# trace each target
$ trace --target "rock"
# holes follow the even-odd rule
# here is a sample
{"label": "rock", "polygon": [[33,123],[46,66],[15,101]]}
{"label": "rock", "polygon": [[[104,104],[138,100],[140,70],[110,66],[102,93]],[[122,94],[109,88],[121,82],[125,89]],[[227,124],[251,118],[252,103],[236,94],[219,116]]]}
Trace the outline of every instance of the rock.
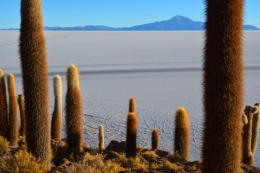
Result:
{"label": "rock", "polygon": [[103,159],[104,161],[109,160],[116,159],[120,157],[120,156],[117,152],[113,151],[108,151],[106,154],[105,158]]}
{"label": "rock", "polygon": [[124,141],[120,142],[112,140],[109,144],[105,149],[105,152],[112,151],[119,152],[117,153],[124,152],[125,152],[125,146],[126,142]]}
{"label": "rock", "polygon": [[157,151],[155,152],[159,157],[166,158],[172,155],[171,153],[167,151],[161,150],[157,149],[159,150],[155,150]]}

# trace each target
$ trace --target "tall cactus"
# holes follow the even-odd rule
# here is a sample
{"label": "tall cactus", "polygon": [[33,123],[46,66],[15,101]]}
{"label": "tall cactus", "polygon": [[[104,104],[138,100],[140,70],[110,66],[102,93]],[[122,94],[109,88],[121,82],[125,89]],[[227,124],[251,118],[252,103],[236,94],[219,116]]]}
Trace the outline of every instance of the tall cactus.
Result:
{"label": "tall cactus", "polygon": [[21,19],[19,45],[20,58],[22,70],[23,85],[25,100],[26,121],[28,125],[26,127],[26,139],[28,152],[32,153],[36,157],[38,157],[49,164],[50,162],[51,151],[50,148],[50,123],[48,94],[48,72],[47,63],[46,48],[44,34],[44,28],[42,16],[42,9],[41,0],[21,0]]}
{"label": "tall cactus", "polygon": [[16,87],[15,78],[13,74],[9,74],[7,77],[8,84],[9,100],[9,136],[10,146],[12,146],[16,147],[18,143],[18,104],[16,96]]}
{"label": "tall cactus", "polygon": [[59,141],[61,140],[62,132],[62,80],[60,76],[59,75],[55,75],[53,79],[54,94],[55,98],[54,109],[52,116],[51,136],[51,138],[57,141]]}
{"label": "tall cactus", "polygon": [[79,74],[78,69],[75,65],[71,64],[67,71],[67,84],[66,105],[65,109],[66,113],[66,124],[67,136],[68,148],[75,153],[78,153],[82,151],[83,141],[83,114],[82,101],[82,97],[79,84]]}
{"label": "tall cactus", "polygon": [[21,136],[25,137],[26,135],[26,122],[25,107],[25,103],[24,96],[25,95],[21,94],[19,95],[18,96],[18,101],[20,113],[21,125],[20,132],[20,136]]}
{"label": "tall cactus", "polygon": [[152,132],[152,150],[157,150],[159,145],[159,134],[157,130],[158,129],[153,129]]}
{"label": "tall cactus", "polygon": [[203,135],[202,164],[202,173],[229,173],[231,172],[236,173],[240,171],[241,153],[241,115],[244,97],[243,96],[243,62],[242,57],[243,47],[242,43],[243,33],[242,27],[243,23],[243,12],[244,0],[228,0],[224,1],[216,0],[206,0],[206,25],[203,64],[203,86],[204,92],[203,96],[204,108],[204,118],[205,116]]}
{"label": "tall cactus", "polygon": [[129,101],[129,112],[136,112],[136,102],[134,97],[131,97]]}
{"label": "tall cactus", "polygon": [[129,158],[135,158],[136,156],[136,140],[137,134],[138,118],[135,112],[129,112],[128,116],[127,117],[127,123],[126,140],[126,157]]}
{"label": "tall cactus", "polygon": [[190,148],[190,125],[189,116],[187,110],[183,107],[179,107],[177,111],[176,112],[175,119],[175,123],[174,142],[174,154],[176,154],[180,156],[180,157],[183,161],[187,161],[189,160]]}
{"label": "tall cactus", "polygon": [[0,69],[0,135],[7,139],[8,139],[8,110],[7,106],[6,89],[4,75],[4,73],[2,69]]}
{"label": "tall cactus", "polygon": [[100,152],[102,150],[104,150],[104,128],[101,124],[99,127],[99,132],[98,136],[99,140],[99,148]]}

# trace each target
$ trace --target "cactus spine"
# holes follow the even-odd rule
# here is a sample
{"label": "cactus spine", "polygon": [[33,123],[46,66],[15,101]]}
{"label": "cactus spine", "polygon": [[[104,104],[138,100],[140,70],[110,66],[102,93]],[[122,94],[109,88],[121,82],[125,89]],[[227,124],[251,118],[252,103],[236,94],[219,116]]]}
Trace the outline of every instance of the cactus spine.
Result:
{"label": "cactus spine", "polygon": [[66,115],[66,122],[67,136],[68,148],[72,151],[76,153],[80,152],[82,151],[83,139],[83,119],[82,98],[79,83],[79,74],[78,69],[75,65],[71,64],[67,71],[67,84],[66,105],[66,109],[65,107]]}
{"label": "cactus spine", "polygon": [[25,137],[26,135],[26,122],[25,107],[25,103],[24,96],[25,95],[21,94],[19,95],[18,96],[18,101],[20,113],[21,125],[20,132],[20,136],[21,136]]}
{"label": "cactus spine", "polygon": [[129,112],[136,112],[136,102],[134,97],[131,97],[129,101]]}
{"label": "cactus spine", "polygon": [[49,97],[48,88],[48,74],[47,61],[46,48],[44,34],[44,27],[42,17],[42,6],[40,0],[21,0],[21,17],[19,45],[20,58],[22,70],[23,85],[25,100],[26,121],[28,125],[26,127],[26,140],[28,152],[32,153],[36,157],[49,164],[50,162],[51,151],[50,148],[50,123],[49,108],[48,95]]}
{"label": "cactus spine", "polygon": [[16,86],[15,79],[15,78],[13,74],[9,74],[7,78],[8,83],[9,101],[9,136],[10,146],[12,146],[16,147],[17,146],[18,138],[18,104],[16,96],[16,89],[15,84]]}
{"label": "cactus spine", "polygon": [[102,150],[104,150],[104,129],[102,125],[100,125],[99,128],[99,132],[98,136],[99,140],[99,148],[100,152]]}
{"label": "cactus spine", "polygon": [[8,133],[8,113],[6,93],[6,90],[4,77],[4,73],[2,69],[0,69],[0,135],[7,139],[9,138]]}
{"label": "cactus spine", "polygon": [[138,122],[138,118],[135,112],[129,112],[128,116],[127,117],[127,123],[126,146],[126,157],[129,158],[135,158],[136,156],[136,144],[137,130]]}
{"label": "cactus spine", "polygon": [[62,80],[60,76],[59,75],[55,75],[53,79],[54,94],[55,98],[54,109],[52,116],[51,136],[51,138],[57,141],[59,141],[61,140],[62,126]]}
{"label": "cactus spine", "polygon": [[157,129],[153,129],[152,132],[152,150],[157,150],[159,145],[159,135]]}
{"label": "cactus spine", "polygon": [[235,173],[240,172],[241,152],[242,147],[241,134],[241,115],[244,97],[243,96],[243,62],[242,57],[243,47],[242,43],[243,33],[243,11],[244,1],[242,0],[227,1],[211,0],[206,0],[206,20],[205,27],[206,29],[205,36],[203,64],[203,86],[204,92],[203,96],[204,110],[204,117],[205,117],[203,133],[202,166],[202,172],[205,173]]}
{"label": "cactus spine", "polygon": [[174,154],[179,155],[183,161],[188,161],[189,159],[190,140],[190,127],[189,116],[187,110],[183,107],[179,107],[177,111],[176,112],[175,119],[175,123],[174,142]]}

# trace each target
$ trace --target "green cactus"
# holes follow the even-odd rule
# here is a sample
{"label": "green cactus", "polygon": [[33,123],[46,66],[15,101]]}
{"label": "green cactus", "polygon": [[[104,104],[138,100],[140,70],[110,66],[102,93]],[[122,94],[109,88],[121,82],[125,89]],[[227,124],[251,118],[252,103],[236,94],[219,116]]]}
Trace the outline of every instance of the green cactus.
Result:
{"label": "green cactus", "polygon": [[136,102],[134,97],[131,97],[129,101],[129,112],[136,112]]}
{"label": "green cactus", "polygon": [[25,95],[21,94],[19,95],[18,96],[18,101],[20,113],[21,125],[20,132],[20,136],[21,136],[25,137],[26,135],[26,122],[25,107],[25,103],[24,96]]}
{"label": "green cactus", "polygon": [[159,134],[157,130],[157,129],[154,128],[152,131],[152,150],[157,150],[159,145]]}
{"label": "green cactus", "polygon": [[28,152],[32,153],[35,157],[39,158],[50,166],[51,155],[50,142],[50,124],[48,92],[48,73],[47,60],[46,47],[44,35],[44,27],[42,13],[42,5],[40,0],[21,0],[21,21],[20,28],[19,49],[21,65],[22,69],[23,87],[25,99],[26,123],[28,124],[26,127],[26,141]]}
{"label": "green cactus", "polygon": [[126,140],[126,157],[129,158],[135,158],[136,156],[136,140],[137,134],[138,118],[135,112],[129,112],[129,113],[127,117],[127,123]]}
{"label": "green cactus", "polygon": [[59,141],[61,140],[62,132],[62,80],[60,76],[59,75],[55,75],[53,79],[54,94],[55,98],[54,109],[52,116],[51,136],[51,138],[57,141]]}
{"label": "green cactus", "polygon": [[202,161],[202,173],[235,173],[240,172],[241,154],[242,145],[241,136],[242,131],[241,122],[241,114],[243,106],[244,97],[243,72],[243,37],[243,14],[244,0],[227,1],[213,0],[205,0],[206,6],[205,14],[206,14],[204,51],[203,64],[203,87],[204,121],[203,138]]}
{"label": "green cactus", "polygon": [[190,123],[189,116],[187,110],[183,107],[179,107],[177,111],[176,110],[175,121],[174,142],[174,154],[175,154],[179,156],[181,160],[186,161],[190,160],[189,159],[190,149]]}
{"label": "green cactus", "polygon": [[102,150],[104,150],[104,128],[101,124],[99,127],[99,132],[98,136],[99,140],[99,148],[100,152]]}
{"label": "green cactus", "polygon": [[18,144],[18,139],[19,133],[18,126],[18,104],[16,96],[16,87],[15,78],[13,74],[9,74],[7,77],[8,84],[9,100],[9,136],[10,146],[16,147]]}
{"label": "green cactus", "polygon": [[4,73],[2,69],[0,69],[0,135],[7,139],[9,138],[8,131],[8,111],[7,104],[6,89],[4,77]]}
{"label": "green cactus", "polygon": [[67,84],[66,105],[65,109],[66,113],[66,121],[67,137],[68,147],[72,152],[77,153],[81,152],[83,150],[82,145],[83,147],[83,114],[82,101],[82,97],[79,84],[79,74],[78,69],[75,65],[71,64],[67,71]]}

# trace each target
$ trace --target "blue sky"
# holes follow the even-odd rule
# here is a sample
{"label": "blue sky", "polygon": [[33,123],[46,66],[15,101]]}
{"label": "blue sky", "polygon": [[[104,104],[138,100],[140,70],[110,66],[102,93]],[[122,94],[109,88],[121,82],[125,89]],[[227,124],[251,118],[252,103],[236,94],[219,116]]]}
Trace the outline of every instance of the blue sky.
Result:
{"label": "blue sky", "polygon": [[[204,0],[42,0],[43,5],[44,25],[47,26],[74,26],[97,25],[102,25],[114,27],[128,27],[140,24],[149,23],[157,21],[167,20],[176,15],[181,15],[196,21],[204,21]],[[19,28],[20,22],[20,0],[0,0],[0,29],[13,28]],[[244,23],[254,25],[260,28],[260,0],[245,0],[245,10]]]}

